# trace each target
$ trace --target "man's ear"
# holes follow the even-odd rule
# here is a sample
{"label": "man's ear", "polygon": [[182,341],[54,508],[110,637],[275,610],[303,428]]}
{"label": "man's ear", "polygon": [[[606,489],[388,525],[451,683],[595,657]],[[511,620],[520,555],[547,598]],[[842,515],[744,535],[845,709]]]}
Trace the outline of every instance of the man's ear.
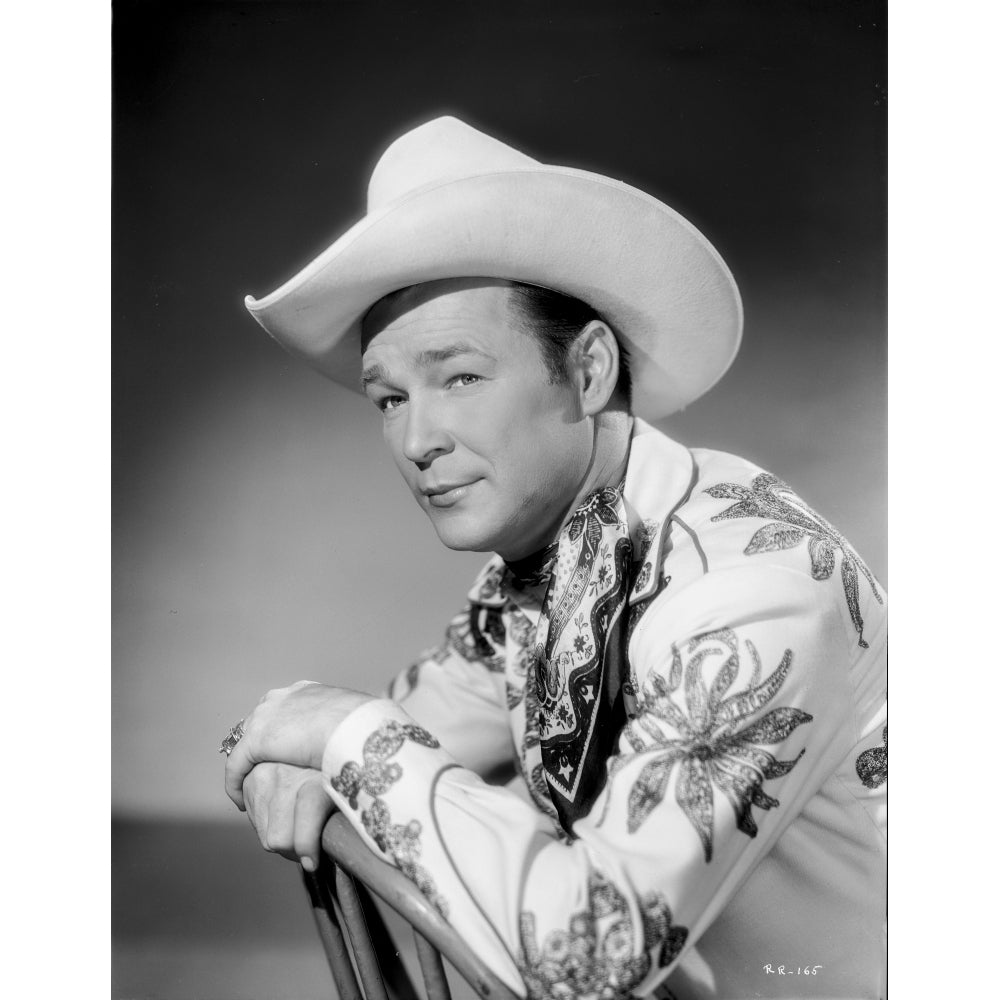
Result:
{"label": "man's ear", "polygon": [[603,321],[593,320],[582,330],[574,344],[574,359],[581,393],[580,402],[584,416],[594,416],[606,408],[614,395],[618,380],[620,355],[617,340],[611,328]]}

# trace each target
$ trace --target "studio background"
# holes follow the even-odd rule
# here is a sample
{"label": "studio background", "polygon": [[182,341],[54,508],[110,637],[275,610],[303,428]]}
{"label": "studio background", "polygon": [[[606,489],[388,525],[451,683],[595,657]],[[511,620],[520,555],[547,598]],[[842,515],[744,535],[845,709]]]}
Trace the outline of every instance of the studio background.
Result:
{"label": "studio background", "polygon": [[722,252],[741,287],[746,316],[743,347],[731,371],[708,396],[658,426],[687,444],[721,448],[750,458],[786,480],[845,533],[886,584],[885,206],[885,23],[882,3],[736,0],[697,2],[314,3],[116,2],[114,6],[113,295],[113,801],[115,996],[323,996],[330,992],[294,867],[259,850],[252,830],[223,794],[219,739],[269,689],[305,677],[374,691],[440,636],[485,555],[448,553],[410,497],[384,448],[376,409],[289,358],[244,312],[244,294],[264,295],[289,277],[362,214],[368,174],[388,141],[425,119],[451,112],[540,160],[607,173],[660,197],[694,222]]}

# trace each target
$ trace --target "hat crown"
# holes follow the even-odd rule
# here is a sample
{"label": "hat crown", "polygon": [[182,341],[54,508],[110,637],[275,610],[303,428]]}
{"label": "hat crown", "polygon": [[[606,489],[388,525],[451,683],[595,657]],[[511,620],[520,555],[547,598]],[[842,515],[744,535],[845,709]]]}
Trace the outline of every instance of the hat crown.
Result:
{"label": "hat crown", "polygon": [[483,173],[538,166],[538,162],[498,140],[481,132],[453,116],[443,116],[421,125],[395,140],[384,152],[373,170],[368,187],[368,213],[430,184]]}

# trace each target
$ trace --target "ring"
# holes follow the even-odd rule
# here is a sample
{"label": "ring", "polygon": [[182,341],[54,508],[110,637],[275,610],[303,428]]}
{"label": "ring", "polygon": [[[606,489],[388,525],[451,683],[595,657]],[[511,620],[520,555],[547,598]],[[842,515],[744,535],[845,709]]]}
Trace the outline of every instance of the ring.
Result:
{"label": "ring", "polygon": [[245,720],[241,719],[229,732],[223,741],[218,751],[220,753],[225,753],[227,757],[232,753],[240,739],[246,734],[243,725]]}

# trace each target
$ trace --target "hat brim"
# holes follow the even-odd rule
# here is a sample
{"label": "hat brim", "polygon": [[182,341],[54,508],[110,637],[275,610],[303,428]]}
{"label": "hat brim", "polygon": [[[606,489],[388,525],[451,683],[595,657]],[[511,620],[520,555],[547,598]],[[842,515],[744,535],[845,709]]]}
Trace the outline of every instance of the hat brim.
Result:
{"label": "hat brim", "polygon": [[423,187],[366,216],[286,283],[262,299],[246,298],[246,308],[276,341],[337,382],[360,392],[361,319],[376,301],[399,288],[436,279],[466,277],[502,278],[549,287],[587,302],[605,318],[624,341],[631,360],[634,412],[651,420],[682,409],[714,385],[730,365],[738,349],[742,328],[742,305],[735,281],[719,254],[696,228],[665,204],[628,185],[587,171],[539,165],[463,177]]}

